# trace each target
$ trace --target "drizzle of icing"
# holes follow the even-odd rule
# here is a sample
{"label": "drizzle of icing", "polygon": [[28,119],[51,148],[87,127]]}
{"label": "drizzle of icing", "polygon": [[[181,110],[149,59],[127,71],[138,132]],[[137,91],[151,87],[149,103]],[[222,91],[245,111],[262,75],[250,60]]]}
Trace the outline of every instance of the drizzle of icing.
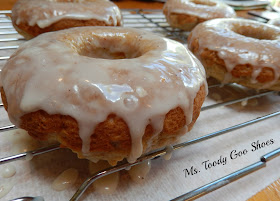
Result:
{"label": "drizzle of icing", "polygon": [[0,184],[0,198],[2,198],[9,193],[14,186],[14,184],[10,182],[2,181]]}
{"label": "drizzle of icing", "polygon": [[226,18],[231,17],[235,17],[236,15],[233,9],[229,6],[219,1],[209,0],[168,0],[164,6],[164,9],[167,9],[168,13],[168,15],[172,13],[183,14],[185,14],[199,17],[205,19],[223,18],[224,17]]}
{"label": "drizzle of icing", "polygon": [[273,81],[266,85],[271,85],[280,78],[280,59],[279,55],[280,49],[280,28],[273,26],[250,20],[232,19],[215,19],[203,23],[197,26],[192,32],[192,36],[188,41],[189,46],[192,44],[193,40],[198,39],[199,44],[199,48],[196,55],[199,59],[201,53],[206,49],[218,52],[218,57],[224,60],[228,72],[227,75],[230,76],[226,78],[225,82],[231,79],[231,72],[237,64],[251,64],[253,67],[252,78],[251,83],[257,83],[256,79],[263,67],[269,67],[273,69],[275,76]]}
{"label": "drizzle of icing", "polygon": [[145,178],[149,172],[151,167],[151,162],[152,161],[148,160],[146,161],[145,161],[137,165],[131,167],[129,171],[128,169],[128,172],[130,176],[130,177],[134,182],[138,183],[142,183]]}
{"label": "drizzle of icing", "polygon": [[16,172],[16,170],[15,166],[11,164],[6,164],[8,165],[4,165],[1,170],[1,174],[3,178],[9,178],[14,176]]}
{"label": "drizzle of icing", "polygon": [[25,157],[25,160],[28,161],[32,160],[34,156],[32,153],[27,153]]}
{"label": "drizzle of icing", "polygon": [[[69,1],[37,0],[19,0],[15,5],[12,11],[12,15],[15,20],[15,22],[18,26],[21,23],[27,22],[29,26],[37,25],[41,28],[45,28],[49,26],[54,23],[64,19],[87,20],[94,19],[105,22],[107,25],[111,25],[116,26],[118,21],[121,21],[121,13],[117,6],[113,3],[109,1],[105,0],[86,1],[82,0],[76,1]],[[113,22],[110,21],[113,20]]]}
{"label": "drizzle of icing", "polygon": [[[95,181],[94,181],[93,185],[96,191],[101,194],[111,194],[115,192],[118,185],[120,172],[117,172],[103,177]],[[100,161],[96,163],[89,162],[89,170],[90,174],[93,174],[106,168],[110,167],[110,166],[107,161]]]}
{"label": "drizzle of icing", "polygon": [[78,177],[78,173],[79,174],[77,170],[73,168],[70,168],[61,173],[53,182],[51,188],[57,191],[62,191],[69,188],[70,187],[75,183]]}
{"label": "drizzle of icing", "polygon": [[[99,27],[80,27],[42,35],[24,43],[8,61],[2,71],[3,85],[9,105],[8,111],[10,119],[15,125],[20,126],[20,116],[41,109],[50,114],[56,114],[69,115],[76,119],[79,125],[79,133],[83,143],[82,151],[85,156],[89,154],[90,136],[96,125],[106,119],[108,115],[113,113],[124,119],[130,130],[132,142],[132,148],[128,160],[133,163],[142,153],[142,139],[146,126],[151,122],[156,134],[162,130],[165,114],[172,109],[180,106],[185,113],[187,125],[192,121],[193,101],[201,85],[207,86],[205,78],[205,72],[203,67],[197,59],[181,44],[175,41],[160,37],[151,33],[134,29]],[[108,56],[121,52],[125,55],[135,56],[124,59],[102,59],[94,56],[94,50],[104,48],[108,52]],[[21,65],[17,65],[18,59],[22,60]],[[68,39],[64,40],[66,34]],[[80,51],[84,52],[80,56]]]}
{"label": "drizzle of icing", "polygon": [[173,146],[172,145],[168,145],[166,148],[166,154],[162,157],[166,160],[170,160],[172,156],[172,154],[174,150],[173,151]]}

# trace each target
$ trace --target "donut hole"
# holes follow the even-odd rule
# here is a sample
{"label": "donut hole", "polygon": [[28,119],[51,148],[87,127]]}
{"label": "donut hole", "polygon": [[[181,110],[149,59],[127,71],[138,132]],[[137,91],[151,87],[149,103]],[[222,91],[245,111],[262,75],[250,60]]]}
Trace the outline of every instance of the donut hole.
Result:
{"label": "donut hole", "polygon": [[[131,59],[136,58],[141,56],[142,54],[136,46],[119,43],[107,41],[105,40],[106,41],[101,41],[99,45],[94,44],[94,42],[85,43],[79,50],[78,53],[79,55],[93,58],[108,59]],[[112,44],[117,44],[115,45]]]}
{"label": "donut hole", "polygon": [[192,3],[201,5],[212,6],[216,6],[216,3],[211,1],[199,0],[191,0]]}
{"label": "donut hole", "polygon": [[110,59],[125,59],[136,58],[131,55],[129,55],[124,52],[113,52],[109,49],[105,48],[93,48],[91,49],[85,48],[78,53],[82,56],[84,56],[93,58]]}
{"label": "donut hole", "polygon": [[252,38],[262,40],[275,40],[276,34],[275,36],[275,31],[268,28],[257,27],[251,26],[240,26],[236,25],[238,26],[234,26],[233,31],[238,34],[243,35],[243,36]]}

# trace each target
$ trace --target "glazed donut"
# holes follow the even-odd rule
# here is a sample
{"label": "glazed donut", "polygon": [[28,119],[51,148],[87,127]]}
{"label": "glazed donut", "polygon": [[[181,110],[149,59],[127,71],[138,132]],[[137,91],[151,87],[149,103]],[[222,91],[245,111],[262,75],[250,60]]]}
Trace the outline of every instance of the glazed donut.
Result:
{"label": "glazed donut", "polygon": [[205,21],[216,18],[230,18],[236,16],[235,11],[229,6],[219,1],[209,0],[167,0],[164,6],[163,11],[167,21],[170,25],[170,26],[174,28],[178,28],[186,31],[190,31],[198,24]]}
{"label": "glazed donut", "polygon": [[12,10],[12,21],[13,25],[18,32],[26,38],[29,39],[46,32],[55,31],[69,28],[73,27],[88,26],[122,26],[122,18],[121,13],[118,7],[113,3],[107,0],[18,0],[14,6]]}
{"label": "glazed donut", "polygon": [[207,91],[207,85],[205,79],[205,72],[200,62],[181,43],[150,33],[134,29],[111,27],[81,27],[43,34],[23,44],[11,57],[7,62],[2,71],[2,98],[10,119],[16,126],[27,130],[30,135],[38,139],[54,139],[59,141],[62,145],[71,149],[80,156],[95,161],[100,159],[107,160],[112,164],[125,158],[132,162],[144,153],[153,149],[165,146],[176,141],[183,134],[191,129],[198,116]]}
{"label": "glazed donut", "polygon": [[280,28],[251,20],[231,19],[215,19],[203,23],[197,26],[190,34],[188,38],[188,47],[200,60],[204,66],[207,74],[225,83],[230,82],[234,82],[251,88],[260,89],[280,90],[280,83],[279,79],[280,71],[280,59],[279,55],[280,49]]}

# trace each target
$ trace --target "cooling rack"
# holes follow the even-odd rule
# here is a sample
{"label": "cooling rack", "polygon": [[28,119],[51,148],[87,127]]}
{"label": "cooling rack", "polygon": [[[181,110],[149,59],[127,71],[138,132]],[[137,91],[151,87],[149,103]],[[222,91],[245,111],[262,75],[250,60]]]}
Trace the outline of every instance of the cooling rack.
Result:
{"label": "cooling rack", "polygon": [[[217,197],[222,196],[225,192],[235,194],[236,200],[243,200],[249,196],[244,191],[253,190],[250,195],[262,189],[256,184],[261,176],[264,187],[280,176],[275,167],[280,167],[279,159],[272,160],[266,167],[266,162],[280,154],[280,139],[278,133],[280,127],[277,122],[280,112],[280,102],[279,93],[272,91],[256,91],[245,88],[233,83],[224,85],[219,84],[215,80],[209,79],[209,93],[201,110],[201,114],[192,131],[177,144],[172,147],[174,157],[169,162],[160,158],[170,151],[170,147],[152,152],[142,157],[131,165],[135,165],[147,159],[153,159],[155,166],[151,171],[151,179],[147,179],[144,187],[137,184],[131,184],[132,189],[122,183],[118,195],[96,195],[91,189],[87,190],[94,180],[111,173],[126,169],[129,164],[121,163],[115,167],[104,170],[93,176],[81,175],[81,180],[77,182],[77,188],[55,195],[57,200],[89,200],[93,198],[107,200],[124,200],[132,197],[136,200],[171,200],[188,200],[195,199],[210,192],[213,192],[199,199],[204,200],[217,200]],[[157,33],[185,44],[189,33],[171,28],[167,23],[161,11],[157,10],[123,10],[124,26],[147,30]],[[25,41],[13,28],[8,15],[11,11],[0,11],[0,69],[19,45]],[[51,145],[7,157],[5,149],[0,151],[0,165],[9,162],[17,163],[17,160],[35,157],[41,164],[48,164],[51,159],[46,156],[56,152],[52,157],[64,152],[57,144]],[[6,133],[16,128],[9,121],[1,101],[0,103],[0,132]],[[25,196],[29,192],[24,190],[30,183],[19,182],[16,192],[10,198]],[[53,171],[57,173],[62,168],[54,164]],[[33,172],[34,178],[40,177],[42,172],[37,173]],[[224,186],[246,175],[248,176],[229,185]],[[247,183],[249,187],[238,188],[243,183]],[[221,164],[224,158],[228,159],[227,164]],[[41,192],[37,194],[45,197],[49,196]],[[29,195],[36,196],[33,190]],[[213,191],[223,186],[222,190]],[[194,183],[187,186],[183,183]],[[166,179],[157,172],[165,175]],[[134,193],[127,193],[130,189]],[[119,196],[125,192],[124,197]],[[217,147],[214,151],[211,147]],[[86,163],[81,159],[82,164]],[[27,176],[20,178],[23,180]],[[145,191],[148,195],[140,191]],[[220,163],[218,168],[219,158]]]}

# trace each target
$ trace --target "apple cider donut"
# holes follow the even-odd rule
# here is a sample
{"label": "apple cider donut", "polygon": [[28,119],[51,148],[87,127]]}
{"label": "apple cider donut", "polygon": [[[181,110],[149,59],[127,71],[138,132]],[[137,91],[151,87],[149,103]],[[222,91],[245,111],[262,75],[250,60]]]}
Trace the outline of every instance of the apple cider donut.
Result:
{"label": "apple cider donut", "polygon": [[191,129],[198,116],[207,91],[207,86],[204,68],[188,49],[178,42],[147,32],[134,29],[111,27],[81,27],[43,34],[25,43],[13,54],[4,67],[1,74],[2,82],[2,99],[11,121],[18,127],[25,129],[33,137],[44,140],[53,139],[59,141],[62,145],[71,149],[80,156],[95,161],[100,159],[107,160],[112,164],[125,158],[132,162],[144,153],[153,149],[163,147],[175,142],[182,135]]}
{"label": "apple cider donut", "polygon": [[203,23],[194,28],[190,34],[188,40],[188,47],[200,60],[204,66],[207,74],[225,83],[230,82],[234,82],[251,88],[260,89],[280,90],[280,82],[279,78],[280,74],[280,59],[279,55],[280,51],[280,28],[251,20],[233,19],[215,19]]}
{"label": "apple cider donut", "polygon": [[205,21],[216,18],[230,18],[236,16],[235,11],[229,6],[225,4],[220,1],[208,0],[169,0],[164,4],[163,12],[166,17],[167,22],[174,28],[178,28],[186,31],[190,31],[198,24]]}
{"label": "apple cider donut", "polygon": [[122,26],[122,18],[121,13],[118,7],[113,3],[107,0],[18,0],[14,6],[12,10],[12,21],[13,25],[18,32],[26,38],[29,39],[43,33],[47,32],[60,30],[69,28],[73,27],[88,26]]}

